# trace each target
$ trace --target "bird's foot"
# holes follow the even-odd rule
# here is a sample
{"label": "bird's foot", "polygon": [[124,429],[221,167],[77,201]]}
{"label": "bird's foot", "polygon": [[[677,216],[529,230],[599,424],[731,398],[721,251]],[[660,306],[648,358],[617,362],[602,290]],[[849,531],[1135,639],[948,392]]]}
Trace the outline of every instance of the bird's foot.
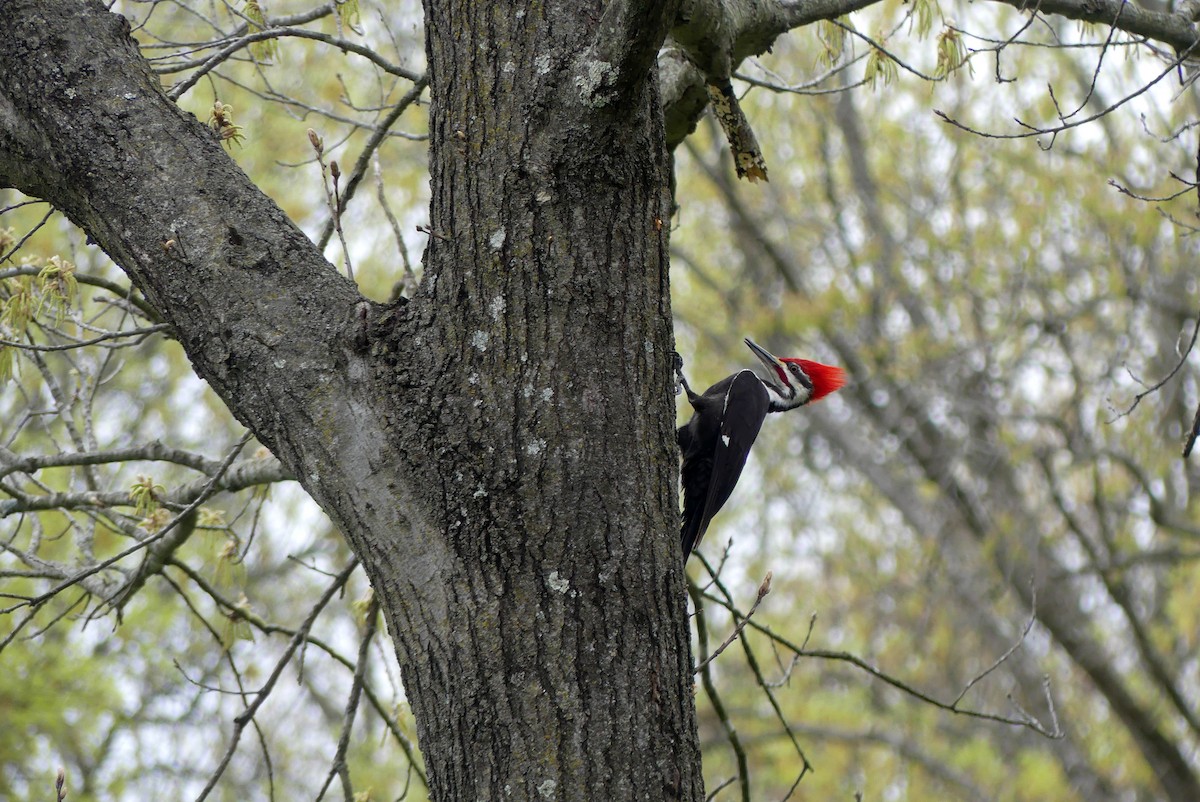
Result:
{"label": "bird's foot", "polygon": [[673,370],[675,374],[674,389],[674,395],[677,396],[682,393],[685,382],[682,373],[682,369],[684,362],[682,357],[678,352],[672,351]]}

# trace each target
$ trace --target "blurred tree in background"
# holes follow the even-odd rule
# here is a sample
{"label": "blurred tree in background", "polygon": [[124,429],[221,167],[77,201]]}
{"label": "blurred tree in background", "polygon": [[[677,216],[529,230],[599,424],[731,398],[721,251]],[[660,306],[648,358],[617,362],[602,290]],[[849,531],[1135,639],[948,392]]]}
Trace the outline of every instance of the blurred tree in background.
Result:
{"label": "blurred tree in background", "polygon": [[[783,716],[819,771],[806,779],[818,797],[998,799],[1185,799],[1196,783],[1197,681],[1195,471],[1178,457],[1196,405],[1195,372],[1186,362],[1160,390],[1149,388],[1186,361],[1196,326],[1194,143],[1188,134],[1196,97],[1174,81],[1078,130],[1011,141],[964,134],[919,110],[932,107],[991,134],[1021,133],[1013,117],[1039,124],[1055,113],[1048,91],[1086,117],[1139,89],[1161,64],[1110,50],[1100,78],[1093,77],[1105,32],[1037,24],[996,58],[1012,84],[996,85],[988,54],[972,58],[975,73],[930,86],[904,74],[872,91],[823,92],[821,38],[794,36],[764,65],[747,65],[748,109],[768,153],[786,153],[766,189],[737,185],[715,140],[690,139],[679,165],[680,228],[674,239],[678,333],[691,349],[737,360],[739,333],[752,331],[779,351],[802,351],[849,366],[856,381],[835,399],[765,430],[759,448],[760,497],[745,492],[732,553],[751,578],[771,568],[775,591],[754,621],[808,649],[847,650],[947,704],[1000,657],[1004,662],[961,700],[970,709],[1031,717],[1063,737],[1052,739],[931,709],[846,663],[804,658],[753,630],[748,638],[769,683],[785,676]],[[747,691],[728,703],[751,766],[771,765],[788,752],[789,736],[763,701]],[[756,681],[751,671],[719,662],[727,686],[740,692]],[[794,777],[785,769],[761,786],[762,793],[785,793]],[[707,743],[726,741],[719,721],[706,721]],[[1094,44],[1070,50],[1045,47],[1065,40]],[[998,25],[1021,23],[1002,13]]]}
{"label": "blurred tree in background", "polygon": [[[912,1],[830,16],[776,40],[772,54],[734,64],[733,86],[761,147],[771,182],[739,182],[724,133],[707,117],[676,147],[671,254],[677,342],[696,387],[750,362],[740,339],[749,334],[775,352],[843,364],[852,383],[834,398],[765,425],[745,478],[690,567],[698,665],[741,624],[743,636],[698,672],[698,700],[706,789],[718,799],[1194,800],[1200,797],[1200,516],[1193,501],[1196,469],[1178,455],[1200,400],[1191,350],[1197,324],[1195,90],[1172,49],[1139,13],[1192,29],[1187,9],[1095,4],[1087,13],[1107,21],[1134,14],[1125,30],[1064,20],[1067,2],[1032,14],[994,5]],[[0,192],[0,375],[0,589],[13,604],[75,580],[33,612],[13,605],[0,620],[0,799],[44,799],[63,765],[72,799],[193,798],[209,780],[254,692],[282,671],[213,792],[220,800],[313,798],[344,767],[359,799],[427,798],[414,721],[368,584],[332,525],[266,449],[255,447],[169,337],[156,310],[72,224],[11,190]],[[420,7],[358,3],[115,3],[178,103],[225,136],[229,154],[376,302],[414,294],[429,237],[425,87],[396,73],[425,70]],[[136,594],[103,573],[75,574],[147,538],[193,504]],[[338,238],[330,215],[331,157],[342,163],[339,192],[355,182]],[[659,59],[668,87],[679,64],[669,48]],[[768,570],[771,593],[744,619]],[[136,577],[142,554],[118,564]],[[323,142],[319,164],[307,129]]]}

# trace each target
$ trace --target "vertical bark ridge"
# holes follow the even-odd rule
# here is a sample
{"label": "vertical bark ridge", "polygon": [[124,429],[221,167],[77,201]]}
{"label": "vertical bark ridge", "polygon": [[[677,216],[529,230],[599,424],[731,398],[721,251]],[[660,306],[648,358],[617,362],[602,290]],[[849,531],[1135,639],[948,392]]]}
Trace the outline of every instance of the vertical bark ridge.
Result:
{"label": "vertical bark ridge", "polygon": [[670,312],[667,292],[668,170],[656,83],[649,73],[614,107],[596,108],[572,76],[576,61],[594,35],[599,5],[551,4],[528,10],[462,1],[426,4],[431,88],[431,227],[424,282],[394,339],[420,376],[416,392],[436,419],[436,441],[420,442],[397,430],[398,450],[425,454],[428,486],[446,513],[423,535],[448,547],[440,578],[449,591],[445,620],[396,620],[394,630],[409,631],[415,621],[434,628],[415,661],[400,652],[436,799],[697,799],[701,796],[682,563],[674,537],[676,514],[673,395],[669,376]]}
{"label": "vertical bark ridge", "polygon": [[[431,95],[431,236],[423,285],[407,307],[368,305],[232,163],[204,125],[173,106],[127,36],[129,27],[95,0],[15,0],[3,6],[12,41],[0,51],[0,154],[1,179],[55,203],[98,240],[176,328],[197,370],[292,470],[350,540],[382,601],[417,720],[435,799],[702,799],[682,563],[678,549],[667,267],[668,171],[657,85],[650,74],[633,78],[648,39],[622,49],[621,79],[600,93],[579,82],[578,69],[605,77],[605,64],[587,62],[602,6],[557,2],[529,10],[469,0],[427,4]],[[644,6],[630,2],[626,19],[640,19]]]}

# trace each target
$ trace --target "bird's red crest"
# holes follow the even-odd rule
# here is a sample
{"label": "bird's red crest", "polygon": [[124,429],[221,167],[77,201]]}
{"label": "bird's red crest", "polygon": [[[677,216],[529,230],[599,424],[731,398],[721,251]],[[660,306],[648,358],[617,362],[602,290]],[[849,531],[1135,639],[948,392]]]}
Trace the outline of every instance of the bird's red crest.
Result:
{"label": "bird's red crest", "polygon": [[796,358],[785,358],[780,361],[798,364],[810,378],[813,384],[813,388],[810,402],[816,401],[838,390],[844,386],[846,380],[844,371],[840,368],[809,360]]}

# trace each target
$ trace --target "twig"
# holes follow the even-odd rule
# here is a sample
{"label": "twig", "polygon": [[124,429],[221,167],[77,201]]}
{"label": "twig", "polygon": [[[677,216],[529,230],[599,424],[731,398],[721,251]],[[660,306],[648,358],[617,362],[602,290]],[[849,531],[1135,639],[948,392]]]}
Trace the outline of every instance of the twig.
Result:
{"label": "twig", "polygon": [[214,476],[210,479],[196,499],[156,533],[121,552],[82,571],[47,591],[27,601],[0,610],[1,615],[26,606],[30,606],[36,608],[62,591],[77,584],[84,579],[96,574],[137,551],[147,548],[165,537],[180,525],[186,515],[195,510],[216,491],[219,479],[230,466],[246,442],[253,436],[248,430],[229,453]]}
{"label": "twig", "polygon": [[110,340],[129,337],[147,336],[154,333],[169,330],[173,328],[170,324],[158,324],[147,327],[126,331],[115,331],[104,334],[91,339],[62,345],[50,346],[43,346],[15,341],[11,341],[0,339],[0,345],[24,350],[46,352],[66,351],[86,347]]}
{"label": "twig", "polygon": [[416,289],[418,282],[412,267],[409,255],[399,223],[387,200],[381,167],[377,152],[372,154],[372,163],[378,201],[392,230],[402,260],[404,271],[404,280],[402,285],[403,291],[401,295],[411,295]]}
{"label": "twig", "polygon": [[47,201],[36,199],[30,199],[32,200],[19,201],[4,207],[0,209],[0,215],[28,206],[33,205],[47,203]]}
{"label": "twig", "polygon": [[1129,94],[1107,107],[1086,118],[1048,128],[1041,128],[1026,123],[1019,119],[1014,120],[1017,124],[1027,130],[1021,133],[1003,134],[991,133],[973,128],[951,117],[940,109],[934,109],[934,114],[945,122],[968,133],[991,139],[1024,139],[1048,134],[1053,137],[1064,131],[1085,125],[1107,115],[1145,93],[1175,71],[1185,61],[1200,42],[1200,38],[1172,60],[1167,68],[1137,90]]}
{"label": "twig", "polygon": [[[805,648],[776,633],[768,627],[751,620],[749,627],[775,640],[782,646],[800,656],[847,663],[865,672],[909,696],[943,710],[967,717],[1009,725],[1016,725],[1028,728],[1046,737],[1057,740],[1064,735],[1054,721],[1051,730],[1032,717],[1017,718],[967,709],[939,700],[888,674],[859,657],[848,652]],[[722,599],[705,593],[704,597],[733,611],[730,605]]]}
{"label": "twig", "polygon": [[[1186,184],[1184,188],[1170,195],[1157,197],[1139,195],[1113,179],[1109,179],[1107,183],[1122,194],[1133,199],[1149,203],[1166,203],[1179,198],[1195,190],[1198,186],[1190,182],[1183,182]],[[1177,180],[1182,181],[1184,180],[1172,172],[1170,175]]]}
{"label": "twig", "polygon": [[[342,204],[339,198],[339,183],[341,175],[340,167],[336,160],[331,160],[327,166],[324,157],[324,146],[323,141],[313,129],[309,127],[307,134],[310,143],[316,154],[317,161],[321,169],[322,183],[327,205],[331,213],[332,224],[337,233],[343,251],[348,279],[353,283],[354,277],[350,256],[341,223],[341,214]],[[329,180],[331,175],[333,184],[331,189]]]}
{"label": "twig", "polygon": [[[751,802],[748,765],[746,754],[736,730],[732,723],[714,683],[708,659],[704,659],[701,663],[700,679],[735,756],[738,772],[738,778],[742,793],[742,802]],[[688,589],[696,611],[695,617],[697,631],[698,653],[704,655],[708,648],[708,633],[703,611],[703,593],[694,582],[689,581]]]}
{"label": "twig", "polygon": [[417,225],[416,230],[438,239],[445,241],[451,241],[450,237],[435,231],[431,228],[427,226]]}
{"label": "twig", "polygon": [[[930,83],[935,83],[945,81],[947,76],[940,77],[926,74],[907,63],[874,39],[853,27],[835,18],[828,21],[849,34],[862,40],[904,70]],[[899,29],[905,21],[901,20],[892,33]],[[890,38],[890,32],[884,39]],[[905,18],[911,15],[911,11]]]}
{"label": "twig", "polygon": [[1200,315],[1199,313],[1189,342],[1176,364],[1168,374],[1158,382],[1144,391],[1136,395],[1131,405],[1123,412],[1110,419],[1108,423],[1110,424],[1132,413],[1144,398],[1156,392],[1175,376],[1178,372],[1182,368],[1196,343],[1198,335],[1200,335]]}
{"label": "twig", "polygon": [[[13,245],[6,253],[0,253],[0,264],[8,260],[21,249],[28,240],[47,223],[52,216],[57,212],[52,207],[39,222],[17,241]],[[40,272],[35,267],[33,272]]]}
{"label": "twig", "polygon": [[962,690],[951,704],[952,708],[957,706],[959,702],[963,699],[974,686],[985,678],[1011,657],[1024,642],[1035,624],[1037,617],[1037,601],[1036,586],[1031,582],[1031,613],[1019,638],[989,667],[966,683]]}
{"label": "twig", "polygon": [[732,776],[719,783],[706,797],[705,802],[712,802],[721,791],[736,781],[737,777],[736,776]]}
{"label": "twig", "polygon": [[234,719],[234,731],[229,744],[221,760],[196,800],[200,802],[207,798],[226,769],[236,749],[242,733],[271,692],[284,669],[297,649],[306,641],[308,633],[320,613],[331,599],[339,592],[358,565],[357,557],[353,559],[324,592],[284,651],[271,674],[257,693],[253,702]]}
{"label": "twig", "polygon": [[769,592],[773,573],[768,571],[758,589],[755,601],[750,609],[736,625],[732,633],[702,662],[694,668],[693,673],[698,673],[707,665],[717,657],[738,638],[760,605],[762,601]]}
{"label": "twig", "polygon": [[[792,789],[796,787],[806,774],[814,769],[790,724],[771,686],[767,681],[755,654],[748,641],[743,637],[741,644],[747,664],[771,706],[780,725],[791,742],[801,762],[801,769]],[[716,574],[712,576],[714,585],[724,596],[728,607],[735,616],[740,616],[739,612],[733,609],[732,595]],[[749,622],[749,614],[743,620],[743,625]],[[707,569],[711,572],[711,567],[701,558]],[[793,792],[789,790],[788,797]]]}
{"label": "twig", "polygon": [[[300,28],[290,28],[278,27],[249,33],[234,41],[219,52],[212,55],[191,74],[168,90],[167,95],[172,101],[176,101],[209,72],[241,50],[256,42],[265,41],[287,36],[317,40],[335,46],[344,51],[350,50],[369,59],[386,72],[408,80],[419,81],[422,77],[400,66],[391,64],[372,50],[345,39],[338,39],[327,34]],[[159,72],[173,72],[193,66],[192,64],[185,64],[178,68],[158,69]]]}
{"label": "twig", "polygon": [[[344,211],[347,205],[354,196],[358,186],[370,165],[371,156],[375,153],[385,140],[391,127],[395,124],[406,109],[418,101],[428,85],[428,76],[421,76],[415,80],[413,87],[398,101],[394,107],[377,125],[365,144],[349,175],[341,201],[341,211]],[[332,234],[331,224],[327,222],[318,240],[318,247],[324,248]]]}
{"label": "twig", "polygon": [[365,681],[366,670],[369,664],[369,648],[376,631],[379,608],[378,597],[373,595],[366,611],[365,629],[360,644],[350,692],[345,709],[344,721],[333,762],[326,780],[317,797],[317,802],[323,799],[326,791],[336,774],[341,780],[346,802],[353,802],[353,792],[346,763],[346,757],[353,725]]}
{"label": "twig", "polygon": [[[270,623],[260,618],[247,609],[225,598],[200,574],[174,557],[170,564],[183,573],[202,591],[230,616],[246,622],[265,634],[294,637],[298,630]],[[423,787],[428,789],[428,781],[424,771],[417,763],[418,759],[416,748],[399,728],[393,713],[368,683],[363,689],[368,701],[405,755]],[[306,643],[319,649],[336,662],[353,672],[357,666],[321,638],[309,634]],[[331,578],[337,578],[337,574],[320,572]]]}
{"label": "twig", "polygon": [[1191,429],[1182,451],[1182,458],[1187,459],[1190,455],[1200,434],[1200,405],[1199,403],[1192,424]]}
{"label": "twig", "polygon": [[[175,591],[188,609],[207,631],[223,654],[238,687],[237,695],[241,698],[243,705],[249,705],[249,693],[246,689],[242,674],[235,661],[232,648],[226,648],[226,644],[221,635],[204,617],[184,591],[182,587],[164,572],[162,575],[165,580]],[[270,801],[275,799],[275,788],[273,764],[264,734],[255,720],[253,724],[262,752],[267,775]],[[200,685],[189,678],[176,659],[174,665],[189,683]],[[218,692],[227,692],[218,688]]]}

